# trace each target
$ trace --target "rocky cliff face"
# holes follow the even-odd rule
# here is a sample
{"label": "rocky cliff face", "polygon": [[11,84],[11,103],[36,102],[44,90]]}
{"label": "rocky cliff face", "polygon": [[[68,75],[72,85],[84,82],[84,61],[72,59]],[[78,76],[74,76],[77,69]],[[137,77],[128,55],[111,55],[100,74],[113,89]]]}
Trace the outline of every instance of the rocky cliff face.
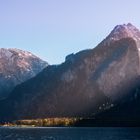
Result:
{"label": "rocky cliff face", "polygon": [[46,62],[40,59],[34,55],[29,52],[24,51],[17,49],[9,49],[1,48],[0,51],[0,99],[5,98],[6,98],[16,85],[20,84],[25,81],[33,77],[48,65]]}
{"label": "rocky cliff face", "polygon": [[5,102],[8,104],[2,106],[9,108],[11,107],[12,114],[14,114],[13,118],[18,119],[47,117],[60,116],[82,116],[91,114],[91,112],[94,114],[98,113],[104,110],[104,108],[111,108],[114,102],[119,102],[123,99],[130,96],[131,92],[139,85],[140,64],[139,66],[140,54],[139,52],[140,48],[140,34],[139,30],[130,24],[125,25],[120,25],[116,26],[109,36],[99,44],[96,48],[89,50],[82,51],[76,54],[72,54],[66,57],[66,60],[63,64],[54,66],[49,66],[34,78],[16,87],[9,98]]}

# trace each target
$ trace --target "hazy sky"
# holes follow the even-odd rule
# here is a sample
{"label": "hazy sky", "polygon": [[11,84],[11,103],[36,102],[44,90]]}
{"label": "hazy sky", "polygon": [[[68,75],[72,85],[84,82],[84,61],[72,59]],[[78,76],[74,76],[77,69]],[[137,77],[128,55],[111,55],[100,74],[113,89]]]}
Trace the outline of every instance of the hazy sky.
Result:
{"label": "hazy sky", "polygon": [[140,0],[0,0],[0,47],[7,48],[11,47],[14,48],[18,48],[30,51],[37,55],[41,58],[48,61],[51,64],[59,63],[63,62],[66,55],[81,50],[94,47],[113,29],[115,25],[130,22],[139,28],[140,28]]}

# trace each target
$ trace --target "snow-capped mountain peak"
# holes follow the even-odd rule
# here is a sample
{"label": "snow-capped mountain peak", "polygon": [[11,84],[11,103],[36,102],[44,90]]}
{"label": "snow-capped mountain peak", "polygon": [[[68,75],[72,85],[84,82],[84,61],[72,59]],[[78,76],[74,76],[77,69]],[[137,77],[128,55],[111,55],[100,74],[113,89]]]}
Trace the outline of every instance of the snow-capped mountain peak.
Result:
{"label": "snow-capped mountain peak", "polygon": [[139,29],[135,27],[135,26],[130,23],[126,24],[124,24],[115,26],[115,27],[111,32],[105,39],[103,42],[103,43],[108,44],[113,41],[115,41],[125,38],[129,38],[129,37],[134,39],[135,40],[140,40],[140,33]]}
{"label": "snow-capped mountain peak", "polygon": [[15,86],[35,76],[43,69],[48,65],[48,63],[42,60],[36,56],[29,52],[14,48],[0,48],[0,99],[6,97],[8,97],[7,96]]}

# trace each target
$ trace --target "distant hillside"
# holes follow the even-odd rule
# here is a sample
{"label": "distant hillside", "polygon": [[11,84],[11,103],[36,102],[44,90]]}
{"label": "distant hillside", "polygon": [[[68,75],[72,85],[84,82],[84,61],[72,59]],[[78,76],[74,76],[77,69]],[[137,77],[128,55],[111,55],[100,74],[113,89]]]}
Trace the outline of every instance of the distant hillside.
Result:
{"label": "distant hillside", "polygon": [[48,65],[48,63],[42,60],[36,56],[30,53],[31,52],[24,51],[17,49],[10,49],[0,48],[0,99],[6,98],[9,94],[15,87],[17,85],[33,77],[42,70]]}

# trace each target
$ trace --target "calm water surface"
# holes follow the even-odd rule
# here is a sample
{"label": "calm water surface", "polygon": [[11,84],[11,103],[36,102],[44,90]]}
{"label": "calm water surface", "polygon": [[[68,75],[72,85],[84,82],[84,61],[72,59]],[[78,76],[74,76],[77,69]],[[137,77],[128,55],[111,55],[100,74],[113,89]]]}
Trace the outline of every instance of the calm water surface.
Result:
{"label": "calm water surface", "polygon": [[7,128],[0,128],[0,140],[140,140],[140,128],[14,128],[11,127]]}

